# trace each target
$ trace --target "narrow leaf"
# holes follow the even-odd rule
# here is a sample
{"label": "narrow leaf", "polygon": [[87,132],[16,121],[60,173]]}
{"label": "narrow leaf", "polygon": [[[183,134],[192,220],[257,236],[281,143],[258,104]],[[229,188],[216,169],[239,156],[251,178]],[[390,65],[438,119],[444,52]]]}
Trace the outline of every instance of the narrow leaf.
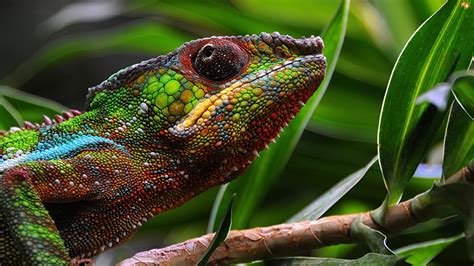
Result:
{"label": "narrow leaf", "polygon": [[373,164],[377,161],[377,157],[375,157],[364,167],[343,179],[306,207],[301,211],[288,220],[289,223],[294,222],[306,220],[315,220],[319,218],[357,184],[367,172]]}
{"label": "narrow leaf", "polygon": [[20,125],[23,121],[23,119],[21,116],[11,104],[0,94],[0,130],[7,130],[11,127]]}
{"label": "narrow leaf", "polygon": [[439,185],[435,185],[429,193],[431,200],[439,205],[446,205],[455,209],[462,219],[464,227],[464,234],[468,244],[468,253],[471,260],[474,260],[474,197],[472,197],[474,190],[474,186],[472,183],[458,182]]}
{"label": "narrow leaf", "polygon": [[14,110],[17,121],[19,125],[25,120],[33,122],[40,122],[42,115],[52,116],[68,109],[68,108],[60,104],[50,100],[37,96],[4,86],[0,85],[0,96],[7,101],[10,106],[11,110]]}
{"label": "narrow leaf", "polygon": [[[312,96],[306,105],[280,136],[277,143],[271,146],[269,150],[262,152],[260,158],[257,159],[249,170],[242,176],[224,188],[220,188],[225,190],[222,200],[225,202],[230,195],[236,193],[240,196],[236,201],[236,210],[234,222],[235,228],[242,228],[246,226],[251,215],[261,198],[263,198],[271,184],[281,172],[284,168],[294,149],[303,131],[326,90],[334,70],[344,39],[349,7],[349,0],[343,0],[333,20],[326,31],[322,36],[325,42],[324,55],[326,56],[328,66],[326,72],[326,76],[315,95]],[[216,201],[214,207],[218,209],[215,217],[211,217],[208,228],[214,228],[216,223],[216,219],[222,211],[223,207],[221,203]]]}
{"label": "narrow leaf", "polygon": [[474,122],[462,108],[457,101],[454,101],[451,107],[448,123],[446,130],[444,144],[443,173],[443,177],[448,177],[452,175],[464,166],[468,164],[470,160],[474,158]]}
{"label": "narrow leaf", "polygon": [[414,244],[397,249],[395,252],[397,256],[407,258],[404,260],[413,265],[418,266],[426,265],[428,263],[450,245],[464,237],[463,233],[459,235],[447,238],[444,238],[425,242]]}
{"label": "narrow leaf", "polygon": [[372,251],[380,254],[389,255],[395,254],[390,250],[386,244],[386,236],[381,232],[369,227],[362,222],[359,216],[352,224],[350,230],[350,235],[353,240],[357,242],[365,243]]}
{"label": "narrow leaf", "polygon": [[334,266],[345,265],[349,266],[364,265],[384,265],[388,266],[399,265],[404,265],[400,258],[394,255],[386,255],[374,253],[369,253],[358,259],[351,260],[347,259],[326,258],[306,257],[297,257],[281,258],[273,259],[265,261],[265,265],[284,265],[288,266],[295,265],[301,266],[306,265],[315,265]]}
{"label": "narrow leaf", "polygon": [[47,99],[37,96],[16,90],[6,86],[0,85],[0,130],[7,130],[11,127],[16,126],[21,126],[25,119],[32,122],[39,122],[42,115],[46,115],[51,116],[59,113],[67,109],[66,107]]}
{"label": "narrow leaf", "polygon": [[462,75],[457,78],[453,85],[452,89],[456,99],[459,104],[463,109],[470,117],[472,119],[474,119],[474,71],[468,71],[467,73]]}
{"label": "narrow leaf", "polygon": [[205,266],[207,263],[212,254],[215,250],[226,238],[229,232],[232,225],[232,212],[235,195],[231,198],[231,200],[228,206],[226,213],[221,222],[219,228],[216,233],[209,247],[206,252],[200,260],[198,264],[198,266]]}
{"label": "narrow leaf", "polygon": [[473,23],[468,22],[473,20],[473,9],[468,5],[462,5],[463,0],[450,0],[418,29],[405,46],[394,67],[384,100],[379,125],[378,139],[379,149],[379,160],[386,185],[389,191],[388,204],[396,204],[400,199],[404,189],[434,138],[444,115],[444,112],[437,112],[435,107],[428,103],[417,105],[416,99],[436,84],[445,81],[452,71],[468,68],[473,52],[474,30]]}

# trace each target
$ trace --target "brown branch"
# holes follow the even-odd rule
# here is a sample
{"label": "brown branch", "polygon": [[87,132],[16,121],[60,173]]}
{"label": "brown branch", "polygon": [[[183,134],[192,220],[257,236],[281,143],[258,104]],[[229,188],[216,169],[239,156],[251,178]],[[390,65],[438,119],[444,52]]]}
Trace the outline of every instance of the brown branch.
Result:
{"label": "brown branch", "polygon": [[[213,264],[220,264],[239,263],[271,258],[282,256],[297,255],[305,251],[332,245],[355,242],[350,238],[350,228],[354,220],[359,217],[364,224],[372,228],[388,233],[395,233],[427,220],[434,218],[433,214],[430,210],[432,206],[430,200],[426,200],[428,195],[425,193],[397,205],[389,207],[387,214],[387,223],[383,229],[375,223],[370,212],[326,217],[315,221],[305,221],[297,223],[274,225],[274,226],[231,231],[223,244],[219,246],[213,254],[209,262]],[[167,247],[138,253],[133,257],[119,263],[119,265],[195,265],[206,251],[213,238],[214,234],[209,234]],[[451,182],[459,182],[472,181],[472,170],[466,166],[447,180]]]}

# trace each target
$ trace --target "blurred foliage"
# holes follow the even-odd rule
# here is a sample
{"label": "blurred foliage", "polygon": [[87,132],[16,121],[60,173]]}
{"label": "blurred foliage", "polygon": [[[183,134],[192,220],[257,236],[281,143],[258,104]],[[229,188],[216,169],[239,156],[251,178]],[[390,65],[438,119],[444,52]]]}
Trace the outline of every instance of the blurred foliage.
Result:
{"label": "blurred foliage", "polygon": [[[37,38],[22,56],[28,59],[5,68],[13,70],[0,79],[1,83],[22,90],[33,92],[44,97],[58,100],[86,94],[86,80],[104,79],[115,71],[131,63],[171,51],[184,42],[203,36],[247,34],[276,31],[296,37],[322,34],[338,9],[339,1],[327,0],[297,0],[293,1],[275,0],[252,1],[248,0],[217,1],[130,0],[126,1],[102,1],[106,8],[89,12],[91,6],[100,2],[76,1],[49,9],[46,2],[41,5],[49,12],[39,25],[25,19],[20,22],[31,28],[31,38]],[[263,226],[284,222],[344,178],[367,164],[377,153],[376,140],[379,116],[386,87],[397,58],[405,44],[418,27],[444,4],[444,0],[352,0],[349,12],[345,40],[333,77],[325,94],[309,122],[286,166],[271,187],[264,188],[268,191],[249,218],[248,227]],[[107,264],[129,257],[138,251],[167,245],[206,233],[206,226],[217,191],[216,188],[205,192],[178,209],[164,213],[147,223],[131,240],[99,257],[98,264]],[[372,167],[361,181],[328,211],[328,215],[366,211],[376,208],[387,196],[380,170]],[[0,94],[0,130],[21,123],[23,119],[38,121],[43,113],[49,115],[64,107],[40,100],[33,100],[20,93],[1,89]],[[393,249],[416,243],[450,237],[461,232],[459,219],[450,219],[422,224],[389,239],[388,244]],[[452,245],[446,244],[432,262],[436,264],[468,264],[465,241],[461,240]],[[353,245],[341,245],[314,251],[315,256],[336,256],[340,258],[360,258],[369,251],[366,247]],[[424,178],[411,179],[404,191],[404,197],[409,198],[431,187],[434,179]],[[0,44],[0,55],[5,59],[15,55],[4,42]],[[16,15],[26,11],[21,8],[0,10],[0,16],[7,12]],[[14,34],[10,37],[26,46],[29,42],[20,42],[24,36]],[[443,133],[432,132],[435,142],[443,139]],[[441,164],[442,158],[431,160],[422,157],[424,163],[435,162]],[[70,105],[81,106],[82,100],[76,99]],[[429,89],[440,78],[423,87]],[[450,121],[450,127],[459,126]],[[95,70],[88,73],[84,68]],[[461,88],[460,95],[467,90]]]}

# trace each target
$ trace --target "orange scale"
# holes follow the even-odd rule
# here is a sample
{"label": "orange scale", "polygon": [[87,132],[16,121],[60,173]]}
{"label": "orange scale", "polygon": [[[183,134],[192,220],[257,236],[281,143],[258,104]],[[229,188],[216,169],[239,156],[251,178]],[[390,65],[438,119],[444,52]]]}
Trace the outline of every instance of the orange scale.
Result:
{"label": "orange scale", "polygon": [[180,98],[183,103],[187,103],[191,102],[194,97],[194,95],[191,90],[185,90],[181,93],[181,97]]}

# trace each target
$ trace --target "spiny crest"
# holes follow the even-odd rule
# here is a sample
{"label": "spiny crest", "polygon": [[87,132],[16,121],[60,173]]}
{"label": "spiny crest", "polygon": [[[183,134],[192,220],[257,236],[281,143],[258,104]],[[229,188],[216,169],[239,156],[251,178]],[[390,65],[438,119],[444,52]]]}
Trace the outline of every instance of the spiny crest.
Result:
{"label": "spiny crest", "polygon": [[0,136],[4,136],[10,133],[25,129],[28,130],[38,129],[45,126],[53,125],[61,123],[70,119],[77,116],[81,115],[82,113],[81,111],[73,109],[68,110],[70,111],[65,111],[61,114],[63,115],[58,114],[53,117],[52,119],[44,114],[42,118],[43,119],[43,123],[35,123],[28,121],[24,121],[23,126],[21,127],[12,127],[7,131],[1,131],[0,129]]}

